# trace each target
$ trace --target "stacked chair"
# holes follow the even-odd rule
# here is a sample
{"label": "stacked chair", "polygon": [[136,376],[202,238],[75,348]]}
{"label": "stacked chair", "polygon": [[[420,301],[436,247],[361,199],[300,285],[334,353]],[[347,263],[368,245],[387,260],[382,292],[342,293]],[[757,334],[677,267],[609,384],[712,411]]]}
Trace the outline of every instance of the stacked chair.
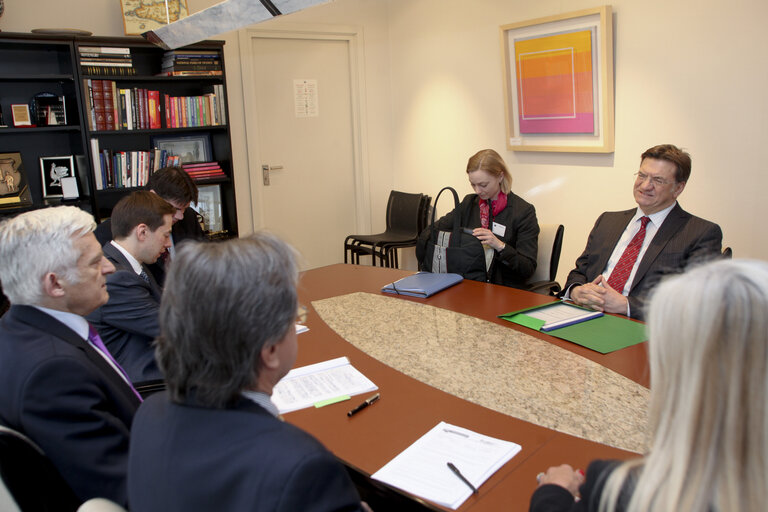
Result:
{"label": "stacked chair", "polygon": [[420,193],[413,194],[393,190],[390,194],[387,206],[386,217],[386,229],[383,233],[368,235],[348,235],[344,242],[344,261],[359,264],[360,256],[370,256],[372,265],[376,266],[377,262],[382,266],[398,268],[398,249],[410,247],[415,247],[420,232],[426,227],[431,203],[431,197]]}

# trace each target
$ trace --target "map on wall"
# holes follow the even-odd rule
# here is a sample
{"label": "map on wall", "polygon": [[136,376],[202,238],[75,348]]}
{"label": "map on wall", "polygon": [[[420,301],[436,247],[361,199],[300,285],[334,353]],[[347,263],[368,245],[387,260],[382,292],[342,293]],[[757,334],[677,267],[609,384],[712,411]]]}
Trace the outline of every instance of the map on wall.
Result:
{"label": "map on wall", "polygon": [[188,9],[186,0],[120,0],[124,25],[124,31],[126,35],[139,35],[144,32],[156,29],[184,18],[188,16]]}

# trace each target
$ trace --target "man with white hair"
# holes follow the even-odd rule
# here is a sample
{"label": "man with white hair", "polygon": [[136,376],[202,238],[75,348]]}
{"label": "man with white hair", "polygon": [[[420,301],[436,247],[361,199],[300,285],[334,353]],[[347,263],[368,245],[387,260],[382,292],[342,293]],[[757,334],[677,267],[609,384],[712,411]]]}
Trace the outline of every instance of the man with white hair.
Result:
{"label": "man with white hair", "polygon": [[106,275],[115,271],[114,266],[105,258],[93,232],[95,224],[91,215],[75,207],[64,206],[27,212],[0,224],[0,280],[12,305],[0,321],[0,418],[2,424],[23,433],[40,446],[80,500],[103,496],[124,505],[127,501],[125,480],[130,428],[133,415],[141,400],[122,370],[114,361],[96,332],[83,317],[107,301]]}

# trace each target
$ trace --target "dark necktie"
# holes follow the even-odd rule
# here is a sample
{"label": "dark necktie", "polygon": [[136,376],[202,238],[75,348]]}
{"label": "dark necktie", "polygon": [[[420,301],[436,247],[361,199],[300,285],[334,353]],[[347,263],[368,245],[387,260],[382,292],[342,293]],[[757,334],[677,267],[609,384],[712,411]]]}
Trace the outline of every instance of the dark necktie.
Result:
{"label": "dark necktie", "polygon": [[150,284],[151,284],[150,281],[149,277],[143,266],[143,264],[141,268],[141,272],[139,275],[144,281]]}
{"label": "dark necktie", "polygon": [[125,376],[127,383],[138,398],[140,402],[143,401],[142,397],[133,386],[127,374],[112,356],[104,344],[95,328],[89,324],[89,333],[88,340],[111,361],[120,372]]}
{"label": "dark necktie", "polygon": [[644,240],[646,233],[646,227],[650,219],[645,216],[640,219],[641,223],[641,227],[634,237],[633,237],[614,268],[608,280],[608,284],[617,292],[622,293],[628,279],[633,269]]}

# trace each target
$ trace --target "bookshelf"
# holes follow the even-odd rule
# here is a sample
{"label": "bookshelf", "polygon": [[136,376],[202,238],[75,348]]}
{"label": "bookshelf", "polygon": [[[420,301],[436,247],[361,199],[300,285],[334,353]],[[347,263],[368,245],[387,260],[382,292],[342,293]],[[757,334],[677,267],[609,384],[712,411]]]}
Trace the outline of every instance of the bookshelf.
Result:
{"label": "bookshelf", "polygon": [[[0,181],[0,216],[14,215],[24,210],[58,204],[74,204],[91,212],[98,221],[109,216],[116,202],[127,193],[143,185],[149,172],[161,162],[161,156],[178,156],[194,175],[195,182],[205,191],[205,215],[213,226],[212,238],[237,236],[237,224],[226,86],[222,41],[204,41],[180,50],[194,56],[177,67],[195,68],[200,72],[213,62],[221,74],[211,72],[201,76],[160,76],[171,60],[164,50],[140,38],[132,37],[58,36],[0,32],[0,103],[6,128],[0,128],[0,174],[14,164],[3,162],[3,154],[19,155],[29,191],[29,201],[16,203],[1,194],[8,191]],[[12,127],[11,104],[32,103],[32,97],[41,91],[64,97],[68,124],[42,127]],[[80,198],[74,201],[44,196],[40,157],[73,155]],[[101,116],[109,110],[109,118],[96,124],[95,109],[98,105]],[[104,105],[103,92],[108,86],[113,93]],[[131,110],[133,123],[125,123],[126,107]],[[150,121],[149,105],[158,106]],[[93,85],[100,87],[95,101]],[[121,108],[120,98],[130,101]],[[213,169],[207,176],[205,169]]]}

